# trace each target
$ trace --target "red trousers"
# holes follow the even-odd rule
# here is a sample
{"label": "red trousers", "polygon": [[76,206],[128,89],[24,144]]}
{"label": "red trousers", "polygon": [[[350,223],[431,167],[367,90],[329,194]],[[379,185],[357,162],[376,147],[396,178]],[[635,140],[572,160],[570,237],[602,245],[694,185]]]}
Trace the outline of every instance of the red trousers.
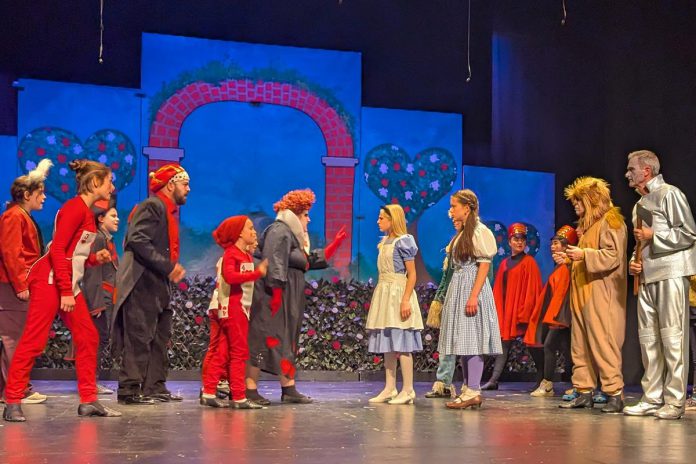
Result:
{"label": "red trousers", "polygon": [[246,362],[249,358],[248,337],[248,317],[240,310],[231,310],[228,318],[219,319],[215,317],[210,317],[210,342],[208,351],[204,360],[202,371],[203,390],[204,394],[215,394],[218,382],[227,375],[233,400],[242,400],[246,398],[245,374]]}
{"label": "red trousers", "polygon": [[76,350],[76,369],[78,388],[81,403],[97,401],[96,374],[96,365],[99,337],[82,294],[76,296],[76,304],[72,312],[60,311],[60,295],[56,284],[48,284],[50,267],[46,258],[36,263],[29,275],[30,298],[26,324],[11,361],[5,393],[7,403],[20,403],[29,382],[30,373],[37,357],[41,355],[47,343],[51,326],[58,312],[72,334]]}

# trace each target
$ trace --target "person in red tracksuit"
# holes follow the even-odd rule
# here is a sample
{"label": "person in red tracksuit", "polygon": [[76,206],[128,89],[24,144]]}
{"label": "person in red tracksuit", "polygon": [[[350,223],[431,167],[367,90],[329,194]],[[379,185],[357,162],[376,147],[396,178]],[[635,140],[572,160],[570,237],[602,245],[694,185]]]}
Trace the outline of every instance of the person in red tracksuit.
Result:
{"label": "person in red tracksuit", "polygon": [[121,416],[119,412],[103,406],[97,399],[96,376],[96,363],[99,338],[79,287],[86,266],[106,262],[111,258],[108,250],[100,250],[93,254],[89,253],[95,237],[96,228],[91,207],[96,200],[109,199],[113,190],[111,170],[101,163],[85,160],[76,160],[69,163],[71,170],[75,171],[78,190],[78,195],[65,203],[56,215],[53,239],[48,252],[37,261],[29,272],[28,281],[30,293],[29,309],[26,325],[11,363],[6,390],[6,406],[2,415],[6,421],[22,422],[26,420],[20,405],[35,360],[45,348],[52,322],[58,312],[71,331],[76,345],[76,368],[80,403],[77,415],[110,417]]}
{"label": "person in red tracksuit", "polygon": [[[206,363],[203,367],[203,391],[200,401],[202,405],[214,407],[231,407],[237,409],[260,409],[264,407],[246,397],[245,374],[245,364],[249,357],[248,336],[249,314],[254,286],[254,281],[266,275],[268,264],[266,260],[262,261],[255,270],[249,249],[255,246],[257,238],[252,221],[245,215],[229,217],[213,232],[214,239],[225,250],[223,256],[217,265],[218,282],[210,305],[217,308],[217,321],[219,328],[217,350],[213,356],[206,356]],[[226,364],[232,400],[229,404],[215,396],[221,372],[209,363],[220,365]]]}

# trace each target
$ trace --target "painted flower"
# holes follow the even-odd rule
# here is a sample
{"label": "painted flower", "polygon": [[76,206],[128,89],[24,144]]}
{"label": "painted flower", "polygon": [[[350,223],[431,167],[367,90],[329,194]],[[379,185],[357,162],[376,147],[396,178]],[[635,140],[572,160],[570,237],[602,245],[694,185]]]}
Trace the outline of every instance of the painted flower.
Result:
{"label": "painted flower", "polygon": [[313,293],[311,289],[307,288],[306,287],[304,291],[305,295],[312,295],[312,293]]}
{"label": "painted flower", "polygon": [[378,356],[374,356],[373,359],[373,363],[375,364],[379,364],[381,360],[382,359]]}
{"label": "painted flower", "polygon": [[316,331],[313,329],[308,329],[307,334],[307,336],[312,337],[315,335],[316,335]]}
{"label": "painted flower", "polygon": [[52,339],[56,337],[56,332],[54,330],[50,330],[48,335],[50,339]]}
{"label": "painted flower", "polygon": [[193,302],[191,301],[187,301],[184,306],[188,309],[194,308],[193,307]]}
{"label": "painted flower", "polygon": [[339,341],[336,341],[332,342],[332,348],[335,350],[340,350],[341,348],[341,343]]}
{"label": "painted flower", "polygon": [[202,316],[198,315],[196,316],[195,316],[194,320],[197,325],[201,325],[203,323],[204,319]]}
{"label": "painted flower", "polygon": [[188,290],[188,286],[186,282],[182,281],[178,284],[179,289],[183,291],[184,291]]}
{"label": "painted flower", "polygon": [[434,352],[432,355],[432,358],[436,360],[440,359],[439,358],[439,354],[438,352]]}
{"label": "painted flower", "polygon": [[388,168],[386,164],[385,163],[381,163],[383,164],[380,164],[379,170],[381,174],[385,174],[388,172]]}

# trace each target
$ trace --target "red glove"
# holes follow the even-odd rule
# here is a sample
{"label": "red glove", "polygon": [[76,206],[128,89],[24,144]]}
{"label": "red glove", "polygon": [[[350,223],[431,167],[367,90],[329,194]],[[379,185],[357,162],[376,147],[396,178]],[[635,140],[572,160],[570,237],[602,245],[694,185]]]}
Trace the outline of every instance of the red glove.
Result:
{"label": "red glove", "polygon": [[270,306],[273,317],[280,308],[282,303],[282,289],[278,287],[279,288],[272,288],[272,295],[270,303]]}
{"label": "red glove", "polygon": [[338,248],[347,237],[347,234],[345,230],[345,226],[342,226],[335,236],[333,241],[325,247],[324,251],[326,260],[329,260],[335,253]]}

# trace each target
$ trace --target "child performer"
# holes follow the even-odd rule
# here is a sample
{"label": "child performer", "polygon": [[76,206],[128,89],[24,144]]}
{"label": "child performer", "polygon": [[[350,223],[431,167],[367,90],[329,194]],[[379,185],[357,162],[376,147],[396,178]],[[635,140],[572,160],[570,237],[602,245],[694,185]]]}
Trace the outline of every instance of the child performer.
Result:
{"label": "child performer", "polygon": [[90,208],[99,199],[109,199],[113,190],[111,170],[101,163],[85,160],[75,160],[68,165],[76,174],[78,195],[67,201],[57,213],[53,238],[48,252],[37,261],[30,271],[28,279],[30,298],[27,322],[11,364],[6,389],[6,406],[2,417],[7,421],[24,422],[25,418],[20,403],[36,358],[41,354],[46,345],[50,328],[57,312],[63,318],[73,335],[77,349],[76,358],[77,381],[80,400],[78,416],[117,417],[122,413],[103,406],[97,399],[96,376],[96,363],[99,337],[92,321],[79,285],[84,273],[85,262],[89,265],[106,262],[111,259],[109,250],[100,250],[90,257],[90,249],[96,233],[94,218]]}
{"label": "child performer", "polygon": [[[456,219],[452,219],[455,230],[455,235],[451,240],[445,249],[446,255],[443,265],[443,274],[428,312],[427,325],[434,328],[440,328],[442,304],[444,301],[454,271],[452,257],[452,251],[459,233],[462,228],[462,222]],[[455,369],[456,355],[440,355],[438,359],[438,368],[436,374],[436,379],[430,391],[425,394],[425,398],[452,398],[456,397],[456,387],[452,384]],[[466,372],[463,372],[464,376],[464,385],[467,385]]]}
{"label": "child performer", "polygon": [[[4,398],[5,387],[10,364],[18,341],[24,328],[27,316],[28,302],[30,294],[26,278],[30,269],[43,253],[43,240],[40,229],[31,215],[33,211],[42,209],[46,197],[44,183],[52,163],[49,159],[45,159],[39,162],[38,166],[27,174],[15,179],[10,189],[12,201],[8,203],[7,209],[0,217],[0,341],[0,398]],[[25,403],[40,403],[46,401],[46,396],[39,393],[28,390],[21,401]]]}
{"label": "child performer", "polygon": [[446,295],[442,313],[441,329],[438,349],[441,355],[461,355],[460,361],[467,380],[460,395],[452,402],[446,404],[447,408],[458,409],[480,406],[483,402],[480,390],[480,383],[484,365],[483,355],[493,355],[501,353],[502,349],[493,294],[487,277],[490,266],[491,258],[497,253],[497,245],[493,234],[479,219],[479,204],[476,196],[471,190],[459,190],[450,199],[450,209],[453,219],[462,221],[462,229],[455,240],[452,252],[454,272]]}
{"label": "child performer", "polygon": [[529,320],[529,324],[523,341],[529,348],[537,370],[537,387],[530,394],[534,397],[553,397],[554,393],[552,382],[557,362],[557,349],[563,349],[566,361],[569,362],[570,325],[572,316],[569,305],[570,261],[564,254],[569,244],[575,246],[578,242],[578,237],[574,228],[564,224],[556,233],[551,241],[551,250],[553,258],[557,265],[549,276],[548,281],[539,295]]}
{"label": "child performer", "polygon": [[[99,336],[99,345],[97,355],[97,372],[101,371],[102,358],[109,345],[110,324],[115,298],[115,284],[118,265],[118,257],[112,236],[118,231],[119,219],[114,196],[110,201],[104,200],[96,201],[92,208],[97,228],[97,232],[92,247],[92,254],[103,249],[108,250],[111,260],[105,263],[86,267],[81,287],[83,292],[86,303]],[[97,390],[99,395],[113,394],[113,390],[97,383]]]}
{"label": "child performer", "polygon": [[508,238],[511,251],[511,255],[502,262],[496,274],[493,291],[502,341],[503,350],[501,355],[496,356],[492,375],[488,382],[482,386],[482,390],[497,390],[499,379],[507,362],[508,355],[512,342],[516,337],[524,335],[529,318],[541,288],[541,274],[535,259],[524,252],[527,244],[527,227],[521,223],[514,223],[508,229]]}
{"label": "child performer", "polygon": [[264,407],[246,397],[245,374],[245,363],[249,358],[248,335],[250,309],[255,281],[266,275],[268,263],[265,259],[254,269],[253,259],[248,250],[256,244],[257,238],[252,221],[245,215],[231,217],[222,222],[213,233],[214,239],[225,251],[217,266],[218,282],[211,305],[217,303],[217,317],[221,335],[225,339],[228,352],[223,354],[228,361],[228,375],[232,400],[229,404],[216,396],[220,376],[214,375],[215,369],[205,369],[206,374],[203,379],[203,392],[200,401],[202,405],[214,407],[231,407],[237,409],[260,409]]}
{"label": "child performer", "polygon": [[[416,395],[413,386],[413,360],[412,353],[423,349],[421,335],[423,324],[420,308],[414,290],[416,278],[415,258],[418,248],[412,235],[407,234],[405,214],[401,206],[393,204],[381,207],[377,223],[379,228],[385,235],[378,246],[379,250],[378,261],[379,280],[373,294],[366,325],[369,335],[369,351],[373,353],[383,353],[386,372],[386,380],[384,390],[378,395],[368,400],[372,403],[413,404]],[[400,362],[403,382],[402,392],[396,390],[396,377],[397,357]]]}

